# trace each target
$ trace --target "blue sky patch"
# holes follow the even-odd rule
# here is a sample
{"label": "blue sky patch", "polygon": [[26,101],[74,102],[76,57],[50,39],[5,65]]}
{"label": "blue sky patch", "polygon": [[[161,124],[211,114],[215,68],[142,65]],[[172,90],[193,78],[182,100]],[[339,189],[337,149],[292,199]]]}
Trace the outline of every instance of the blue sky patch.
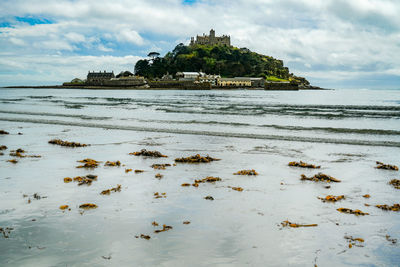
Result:
{"label": "blue sky patch", "polygon": [[196,3],[198,1],[196,0],[182,0],[182,3],[185,5],[192,5]]}
{"label": "blue sky patch", "polygon": [[49,20],[45,18],[31,17],[15,17],[15,19],[19,22],[21,22],[26,23],[30,25],[45,24],[52,24],[52,21]]}

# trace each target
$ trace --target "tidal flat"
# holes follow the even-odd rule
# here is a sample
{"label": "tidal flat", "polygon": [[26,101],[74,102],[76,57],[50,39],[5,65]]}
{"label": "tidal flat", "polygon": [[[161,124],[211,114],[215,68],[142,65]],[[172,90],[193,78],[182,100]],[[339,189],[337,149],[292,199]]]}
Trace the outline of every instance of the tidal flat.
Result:
{"label": "tidal flat", "polygon": [[[0,160],[0,266],[189,266],[399,266],[400,211],[379,209],[376,205],[399,203],[400,190],[388,182],[400,178],[400,171],[377,168],[376,161],[399,166],[400,138],[400,91],[350,90],[299,92],[232,91],[226,92],[184,91],[106,91],[31,89],[1,89],[0,94],[0,129],[10,133],[0,135],[0,145],[6,146]],[[178,158],[194,156],[198,154],[220,160],[196,163],[174,162]],[[312,177],[320,172],[340,180],[336,182],[302,180],[302,175]],[[129,154],[144,149],[158,152],[168,157],[151,157]],[[70,147],[47,143],[54,139],[80,143],[88,146]],[[76,168],[87,158],[99,161],[96,168]],[[302,161],[320,168],[289,166],[292,161]],[[361,215],[338,212],[340,208],[359,210],[369,215]],[[234,175],[241,170],[254,170],[258,175]],[[79,185],[74,177],[86,177],[92,181]],[[22,157],[9,155],[17,149],[23,149]],[[328,196],[343,196],[335,201],[323,201]],[[98,207],[88,209],[82,204],[93,204]],[[7,162],[14,158],[18,163]],[[68,176],[72,182],[64,181]]]}

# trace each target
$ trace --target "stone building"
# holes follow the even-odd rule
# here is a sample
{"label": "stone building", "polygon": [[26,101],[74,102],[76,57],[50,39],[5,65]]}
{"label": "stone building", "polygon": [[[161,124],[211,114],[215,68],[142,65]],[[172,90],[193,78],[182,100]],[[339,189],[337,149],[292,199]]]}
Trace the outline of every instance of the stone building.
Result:
{"label": "stone building", "polygon": [[87,80],[86,83],[90,85],[103,85],[105,81],[109,81],[110,79],[115,78],[114,72],[105,72],[107,71],[101,72],[90,72],[90,70],[87,76]]}
{"label": "stone building", "polygon": [[196,41],[194,37],[191,37],[191,40],[190,45],[192,46],[197,44],[202,45],[222,45],[229,46],[231,45],[230,40],[230,36],[224,35],[219,37],[215,36],[215,32],[212,28],[210,31],[210,35],[206,35],[204,34],[201,36],[197,35],[196,37]]}
{"label": "stone building", "polygon": [[217,86],[222,87],[251,87],[252,85],[252,83],[250,79],[248,78],[220,78],[218,79],[217,80]]}

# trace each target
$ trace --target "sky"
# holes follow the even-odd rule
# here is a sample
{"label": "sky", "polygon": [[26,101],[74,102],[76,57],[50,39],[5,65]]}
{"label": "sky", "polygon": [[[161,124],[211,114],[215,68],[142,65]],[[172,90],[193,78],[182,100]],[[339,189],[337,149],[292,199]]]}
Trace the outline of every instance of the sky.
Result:
{"label": "sky", "polygon": [[189,44],[190,37],[209,32],[212,27],[218,35],[230,35],[232,46],[246,47],[253,51],[283,60],[285,65],[296,75],[305,77],[314,85],[326,88],[355,88],[400,89],[400,1],[396,0],[214,0],[13,0],[0,0],[0,86],[17,85],[51,85],[69,81],[76,77],[85,79],[88,71],[113,71],[117,73],[127,70],[133,72],[136,61],[147,57],[148,52],[155,51],[164,55],[180,43]]}

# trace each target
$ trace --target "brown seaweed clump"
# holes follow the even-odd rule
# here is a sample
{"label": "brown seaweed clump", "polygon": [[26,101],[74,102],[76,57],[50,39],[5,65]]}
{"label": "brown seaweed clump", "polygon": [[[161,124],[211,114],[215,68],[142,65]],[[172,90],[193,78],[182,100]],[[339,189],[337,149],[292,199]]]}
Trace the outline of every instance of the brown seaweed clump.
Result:
{"label": "brown seaweed clump", "polygon": [[5,238],[9,238],[11,231],[15,229],[8,227],[4,228],[0,227],[0,234],[3,234],[4,239]]}
{"label": "brown seaweed clump", "polygon": [[64,210],[68,209],[70,207],[67,205],[61,205],[59,208],[59,209]]}
{"label": "brown seaweed clump", "polygon": [[190,221],[183,221],[183,224],[187,225],[191,223]]}
{"label": "brown seaweed clump", "polygon": [[344,236],[345,239],[348,240],[348,247],[351,248],[354,246],[361,247],[362,247],[364,246],[360,243],[364,243],[364,239],[362,238],[354,238],[351,236]]}
{"label": "brown seaweed clump", "polygon": [[[89,186],[91,185],[93,181],[97,180],[97,177],[99,176],[90,174],[89,175],[83,176],[77,176],[73,178],[73,181],[78,183],[79,186],[86,184]],[[64,177],[64,182],[66,178],[68,178],[70,177],[66,177],[65,179]],[[67,179],[68,182],[69,179]]]}
{"label": "brown seaweed clump", "polygon": [[293,161],[288,163],[288,166],[292,166],[304,168],[309,168],[318,169],[322,166],[317,166],[313,164],[309,164],[302,161],[298,162]]}
{"label": "brown seaweed clump", "polygon": [[0,152],[2,150],[6,150],[7,148],[7,146],[3,145],[0,146]]}
{"label": "brown seaweed clump", "polygon": [[340,182],[342,181],[333,177],[322,173],[318,173],[312,177],[306,177],[303,173],[301,176],[301,180],[306,180],[318,182],[320,181],[329,182]]}
{"label": "brown seaweed clump", "polygon": [[368,194],[363,195],[364,198],[368,198],[372,197]]}
{"label": "brown seaweed clump", "polygon": [[393,179],[388,183],[390,184],[397,189],[400,189],[400,180],[398,179]]}
{"label": "brown seaweed clump", "polygon": [[143,173],[144,171],[145,170],[135,169],[134,172],[137,173]]}
{"label": "brown seaweed clump", "polygon": [[155,199],[162,198],[166,198],[166,196],[167,198],[166,193],[162,193],[156,192],[155,194],[154,192],[154,197]]}
{"label": "brown seaweed clump", "polygon": [[0,130],[0,135],[7,135],[10,133],[4,130]]}
{"label": "brown seaweed clump", "polygon": [[104,195],[110,195],[111,192],[120,192],[121,190],[121,185],[118,184],[117,187],[105,190],[104,190],[99,194]]}
{"label": "brown seaweed clump", "polygon": [[148,235],[142,234],[141,233],[140,238],[148,240],[152,238]]}
{"label": "brown seaweed clump", "polygon": [[79,208],[84,209],[94,209],[98,207],[96,204],[88,203],[84,203],[86,204],[81,204],[79,207]]}
{"label": "brown seaweed clump", "polygon": [[121,166],[121,162],[118,160],[114,162],[112,161],[107,161],[104,166]]}
{"label": "brown seaweed clump", "polygon": [[176,157],[175,162],[186,163],[208,163],[213,161],[217,161],[221,159],[213,158],[209,156],[208,155],[204,157],[200,156],[200,154],[196,154],[196,155],[188,157],[177,158]]}
{"label": "brown seaweed clump", "polygon": [[345,196],[343,195],[336,196],[332,195],[329,195],[324,198],[325,197],[319,197],[317,198],[323,201],[321,202],[336,202],[342,199],[345,199]]}
{"label": "brown seaweed clump", "polygon": [[392,239],[390,235],[386,235],[385,237],[387,241],[391,242],[392,244],[396,244],[397,243],[397,239],[393,238]]}
{"label": "brown seaweed clump", "polygon": [[140,150],[142,151],[137,152],[129,153],[129,155],[139,156],[154,157],[166,157],[168,156],[164,155],[158,151],[149,151],[145,149]]}
{"label": "brown seaweed clump", "polygon": [[253,169],[249,170],[241,170],[235,173],[232,174],[237,175],[250,175],[248,176],[254,175],[258,175],[258,173]]}
{"label": "brown seaweed clump", "polygon": [[162,177],[164,176],[159,173],[158,172],[155,176],[155,178],[160,179],[164,178]]}
{"label": "brown seaweed clump", "polygon": [[163,224],[163,228],[159,230],[155,230],[154,233],[158,233],[167,231],[173,229],[173,227],[171,226],[169,226],[165,224]]}
{"label": "brown seaweed clump", "polygon": [[76,167],[77,168],[97,168],[99,163],[100,163],[100,161],[96,161],[96,160],[88,158],[78,161],[79,162],[84,164]]}
{"label": "brown seaweed clump", "polygon": [[391,211],[399,211],[400,209],[400,204],[395,204],[391,206],[385,204],[383,205],[376,205],[376,207],[382,209],[382,210]]}
{"label": "brown seaweed clump", "polygon": [[53,139],[47,142],[50,144],[53,144],[68,147],[84,147],[88,146],[87,144],[83,144],[76,142],[62,141],[64,140],[58,139]]}
{"label": "brown seaweed clump", "polygon": [[38,155],[25,155],[26,151],[20,148],[16,149],[18,150],[12,150],[9,155],[15,157],[23,158],[27,157],[34,158],[39,158],[42,156]]}
{"label": "brown seaweed clump", "polygon": [[206,177],[202,179],[195,180],[194,183],[204,183],[208,182],[209,183],[213,183],[217,181],[221,181],[221,178],[217,177],[209,176],[207,177]]}
{"label": "brown seaweed clump", "polygon": [[281,221],[281,225],[284,227],[290,227],[294,228],[303,227],[315,227],[319,225],[317,224],[301,224],[293,223],[287,220],[282,222]]}
{"label": "brown seaweed clump", "polygon": [[170,164],[154,164],[150,166],[154,169],[162,170],[165,170],[167,166],[168,167],[172,165]]}
{"label": "brown seaweed clump", "polygon": [[239,187],[231,187],[232,190],[239,191],[239,192],[243,191],[243,188]]}
{"label": "brown seaweed clump", "polygon": [[397,166],[393,165],[385,164],[381,162],[377,161],[376,162],[377,166],[375,167],[378,169],[384,169],[397,171],[399,170]]}
{"label": "brown seaweed clump", "polygon": [[68,177],[65,177],[64,179],[64,183],[67,183],[72,182],[72,178]]}
{"label": "brown seaweed clump", "polygon": [[212,200],[211,201],[215,199],[211,196],[207,196],[205,197],[204,198],[204,199],[208,200]]}
{"label": "brown seaweed clump", "polygon": [[186,187],[190,186],[192,184],[188,183],[184,183],[182,184],[181,185],[181,186]]}
{"label": "brown seaweed clump", "polygon": [[360,210],[356,209],[358,210],[354,210],[347,208],[338,208],[337,211],[344,213],[358,215],[356,216],[363,215],[361,216],[368,215],[369,215],[369,213],[365,213]]}
{"label": "brown seaweed clump", "polygon": [[125,173],[128,173],[132,171],[132,169],[125,169]]}
{"label": "brown seaweed clump", "polygon": [[8,160],[6,161],[14,164],[18,163],[18,161],[14,159],[10,159],[12,160]]}

